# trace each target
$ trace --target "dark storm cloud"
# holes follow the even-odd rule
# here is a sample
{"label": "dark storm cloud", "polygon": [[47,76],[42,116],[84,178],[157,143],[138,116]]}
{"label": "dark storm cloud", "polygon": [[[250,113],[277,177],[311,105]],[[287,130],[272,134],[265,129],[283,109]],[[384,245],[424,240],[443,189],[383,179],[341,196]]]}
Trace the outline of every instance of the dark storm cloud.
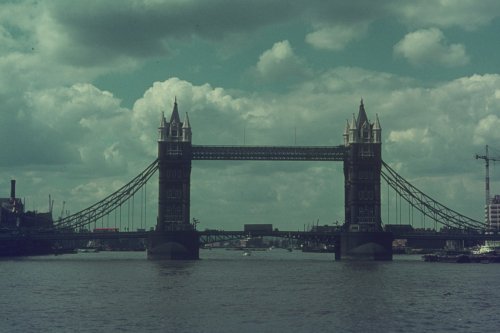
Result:
{"label": "dark storm cloud", "polygon": [[338,24],[355,24],[366,21],[370,21],[376,18],[386,15],[391,7],[392,0],[382,0],[378,1],[364,0],[359,0],[357,1],[306,1],[302,3],[303,8],[302,11],[304,16],[314,23],[314,22]]}
{"label": "dark storm cloud", "polygon": [[349,24],[353,25],[367,23],[382,15],[387,8],[388,1],[379,2],[367,1],[346,2],[342,1],[299,0],[295,1],[283,0],[270,1],[266,0],[249,1],[243,0],[216,0],[212,1],[173,1],[159,2],[137,1],[91,1],[79,2],[55,1],[48,6],[50,15],[56,24],[54,28],[66,35],[65,42],[73,45],[61,45],[59,52],[63,60],[84,65],[112,61],[117,57],[129,57],[133,58],[152,57],[168,54],[171,40],[189,39],[195,36],[212,40],[222,40],[230,35],[250,33],[267,26],[293,20],[303,20],[314,26],[333,24]]}
{"label": "dark storm cloud", "polygon": [[[11,125],[18,129],[14,138],[11,133],[5,131],[0,136],[0,140],[7,143],[0,148],[1,156],[9,156],[0,160],[0,167],[16,167],[34,165],[49,165],[58,166],[66,164],[78,157],[77,152],[70,150],[57,134],[50,130],[37,128],[34,124],[30,124],[27,128],[25,124],[21,125],[17,123]],[[35,137],[32,134],[36,132]]]}
{"label": "dark storm cloud", "polygon": [[94,48],[94,57],[124,55],[132,57],[145,57],[162,55],[168,51],[167,41],[171,38],[176,39],[190,38],[195,35],[210,39],[220,39],[227,35],[256,29],[288,18],[294,10],[289,1],[283,0],[270,2],[265,0],[259,1],[174,1],[151,3],[144,1],[93,1],[77,2],[57,1],[50,8],[51,16],[68,35],[68,40],[84,48]]}
{"label": "dark storm cloud", "polygon": [[[36,12],[41,14],[38,20],[24,20],[37,29],[35,36],[40,39],[38,45],[50,57],[60,63],[86,67],[121,65],[129,67],[146,58],[163,56],[179,47],[174,41],[187,40],[196,37],[212,41],[223,41],[234,44],[235,40],[228,37],[252,38],[252,33],[276,24],[300,22],[309,27],[309,43],[316,47],[337,50],[351,40],[363,35],[371,22],[386,18],[393,18],[412,26],[432,25],[437,26],[476,26],[490,21],[495,15],[483,9],[489,6],[476,6],[476,1],[461,1],[459,7],[446,2],[417,4],[411,1],[382,0],[378,1],[359,0],[355,1],[333,0],[252,0],[221,0],[205,1],[185,0],[155,1],[148,0],[100,1],[69,1],[56,0],[37,3]],[[15,10],[5,6],[2,19],[20,27],[18,18],[24,5]],[[472,23],[467,18],[470,11],[473,15]],[[6,12],[14,12],[13,17]],[[331,44],[340,43],[335,48]]]}
{"label": "dark storm cloud", "polygon": [[55,131],[35,123],[30,116],[29,106],[21,100],[11,100],[3,99],[0,111],[3,116],[0,125],[0,155],[4,157],[0,159],[0,167],[19,167],[27,165],[55,165],[68,163],[72,154]]}

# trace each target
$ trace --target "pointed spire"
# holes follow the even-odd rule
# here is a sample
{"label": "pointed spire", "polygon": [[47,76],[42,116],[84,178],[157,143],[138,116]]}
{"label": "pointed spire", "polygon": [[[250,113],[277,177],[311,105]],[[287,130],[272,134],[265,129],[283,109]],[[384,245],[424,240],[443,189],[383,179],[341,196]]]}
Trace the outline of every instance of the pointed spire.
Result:
{"label": "pointed spire", "polygon": [[347,146],[349,145],[349,130],[350,132],[349,122],[347,118],[346,120],[346,124],[345,129],[343,135],[344,141],[344,145]]}
{"label": "pointed spire", "polygon": [[378,116],[378,114],[376,114],[376,119],[374,124],[373,125],[373,131],[374,143],[381,143],[381,128]]}
{"label": "pointed spire", "polygon": [[182,128],[188,128],[192,127],[190,125],[188,114],[186,111],[185,116],[185,117]]}
{"label": "pointed spire", "polygon": [[171,115],[170,122],[171,123],[180,123],[180,119],[178,111],[177,101],[176,97],[175,97],[173,110]]}
{"label": "pointed spire", "polygon": [[368,121],[366,113],[364,107],[363,99],[361,97],[360,107],[359,105],[358,122],[358,129],[360,129],[364,124],[366,121],[368,124]]}
{"label": "pointed spire", "polygon": [[188,113],[186,112],[184,120],[182,127],[182,141],[187,142],[191,142],[192,136],[191,126],[190,123]]}
{"label": "pointed spire", "polygon": [[358,141],[358,133],[359,133],[357,120],[356,120],[354,112],[352,115],[352,119],[351,123],[349,127],[348,144],[355,143]]}
{"label": "pointed spire", "polygon": [[160,125],[158,129],[159,133],[159,141],[163,141],[166,139],[168,130],[168,124],[166,121],[165,116],[163,111],[161,115]]}
{"label": "pointed spire", "polygon": [[373,127],[374,130],[381,130],[381,128],[379,120],[378,114],[376,114],[376,118],[375,123]]}
{"label": "pointed spire", "polygon": [[167,126],[165,116],[163,111],[162,110],[160,124],[160,128],[165,128]]}

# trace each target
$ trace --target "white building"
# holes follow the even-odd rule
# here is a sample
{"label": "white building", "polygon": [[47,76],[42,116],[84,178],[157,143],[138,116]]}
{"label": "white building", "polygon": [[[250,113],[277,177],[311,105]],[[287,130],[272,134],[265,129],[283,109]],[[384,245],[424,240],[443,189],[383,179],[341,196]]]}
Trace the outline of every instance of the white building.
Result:
{"label": "white building", "polygon": [[486,218],[489,223],[490,230],[491,229],[496,230],[500,230],[500,195],[495,195],[491,200],[489,205],[486,207],[485,212]]}

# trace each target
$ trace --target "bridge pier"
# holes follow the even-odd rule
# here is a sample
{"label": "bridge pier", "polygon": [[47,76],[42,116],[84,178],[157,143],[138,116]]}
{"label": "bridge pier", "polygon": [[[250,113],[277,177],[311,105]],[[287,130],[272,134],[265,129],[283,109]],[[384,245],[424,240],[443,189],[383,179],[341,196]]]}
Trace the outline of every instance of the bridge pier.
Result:
{"label": "bridge pier", "polygon": [[337,246],[337,251],[335,255],[335,260],[364,260],[387,261],[392,260],[392,248],[393,234],[389,232],[344,232],[340,234],[340,246]]}
{"label": "bridge pier", "polygon": [[158,231],[153,233],[148,239],[147,258],[154,260],[195,260],[199,259],[199,233],[195,230],[183,230],[179,231],[170,231],[162,232]]}

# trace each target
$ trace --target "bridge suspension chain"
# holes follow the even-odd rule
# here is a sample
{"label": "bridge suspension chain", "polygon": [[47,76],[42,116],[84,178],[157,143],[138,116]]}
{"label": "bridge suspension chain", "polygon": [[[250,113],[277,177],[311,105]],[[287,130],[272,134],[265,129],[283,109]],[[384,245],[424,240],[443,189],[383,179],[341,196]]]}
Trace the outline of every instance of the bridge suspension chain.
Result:
{"label": "bridge suspension chain", "polygon": [[144,186],[151,177],[158,169],[158,159],[151,163],[147,168],[125,185],[104,199],[76,213],[61,219],[53,226],[60,229],[77,229],[92,223],[96,221],[102,217],[107,215],[118,208],[136,193],[140,189]]}
{"label": "bridge suspension chain", "polygon": [[407,181],[397,173],[384,162],[382,161],[383,168],[381,171],[381,176],[394,190],[410,204],[426,216],[447,227],[454,228],[481,230],[485,228],[485,224],[479,221],[463,215],[447,207],[425,194]]}

